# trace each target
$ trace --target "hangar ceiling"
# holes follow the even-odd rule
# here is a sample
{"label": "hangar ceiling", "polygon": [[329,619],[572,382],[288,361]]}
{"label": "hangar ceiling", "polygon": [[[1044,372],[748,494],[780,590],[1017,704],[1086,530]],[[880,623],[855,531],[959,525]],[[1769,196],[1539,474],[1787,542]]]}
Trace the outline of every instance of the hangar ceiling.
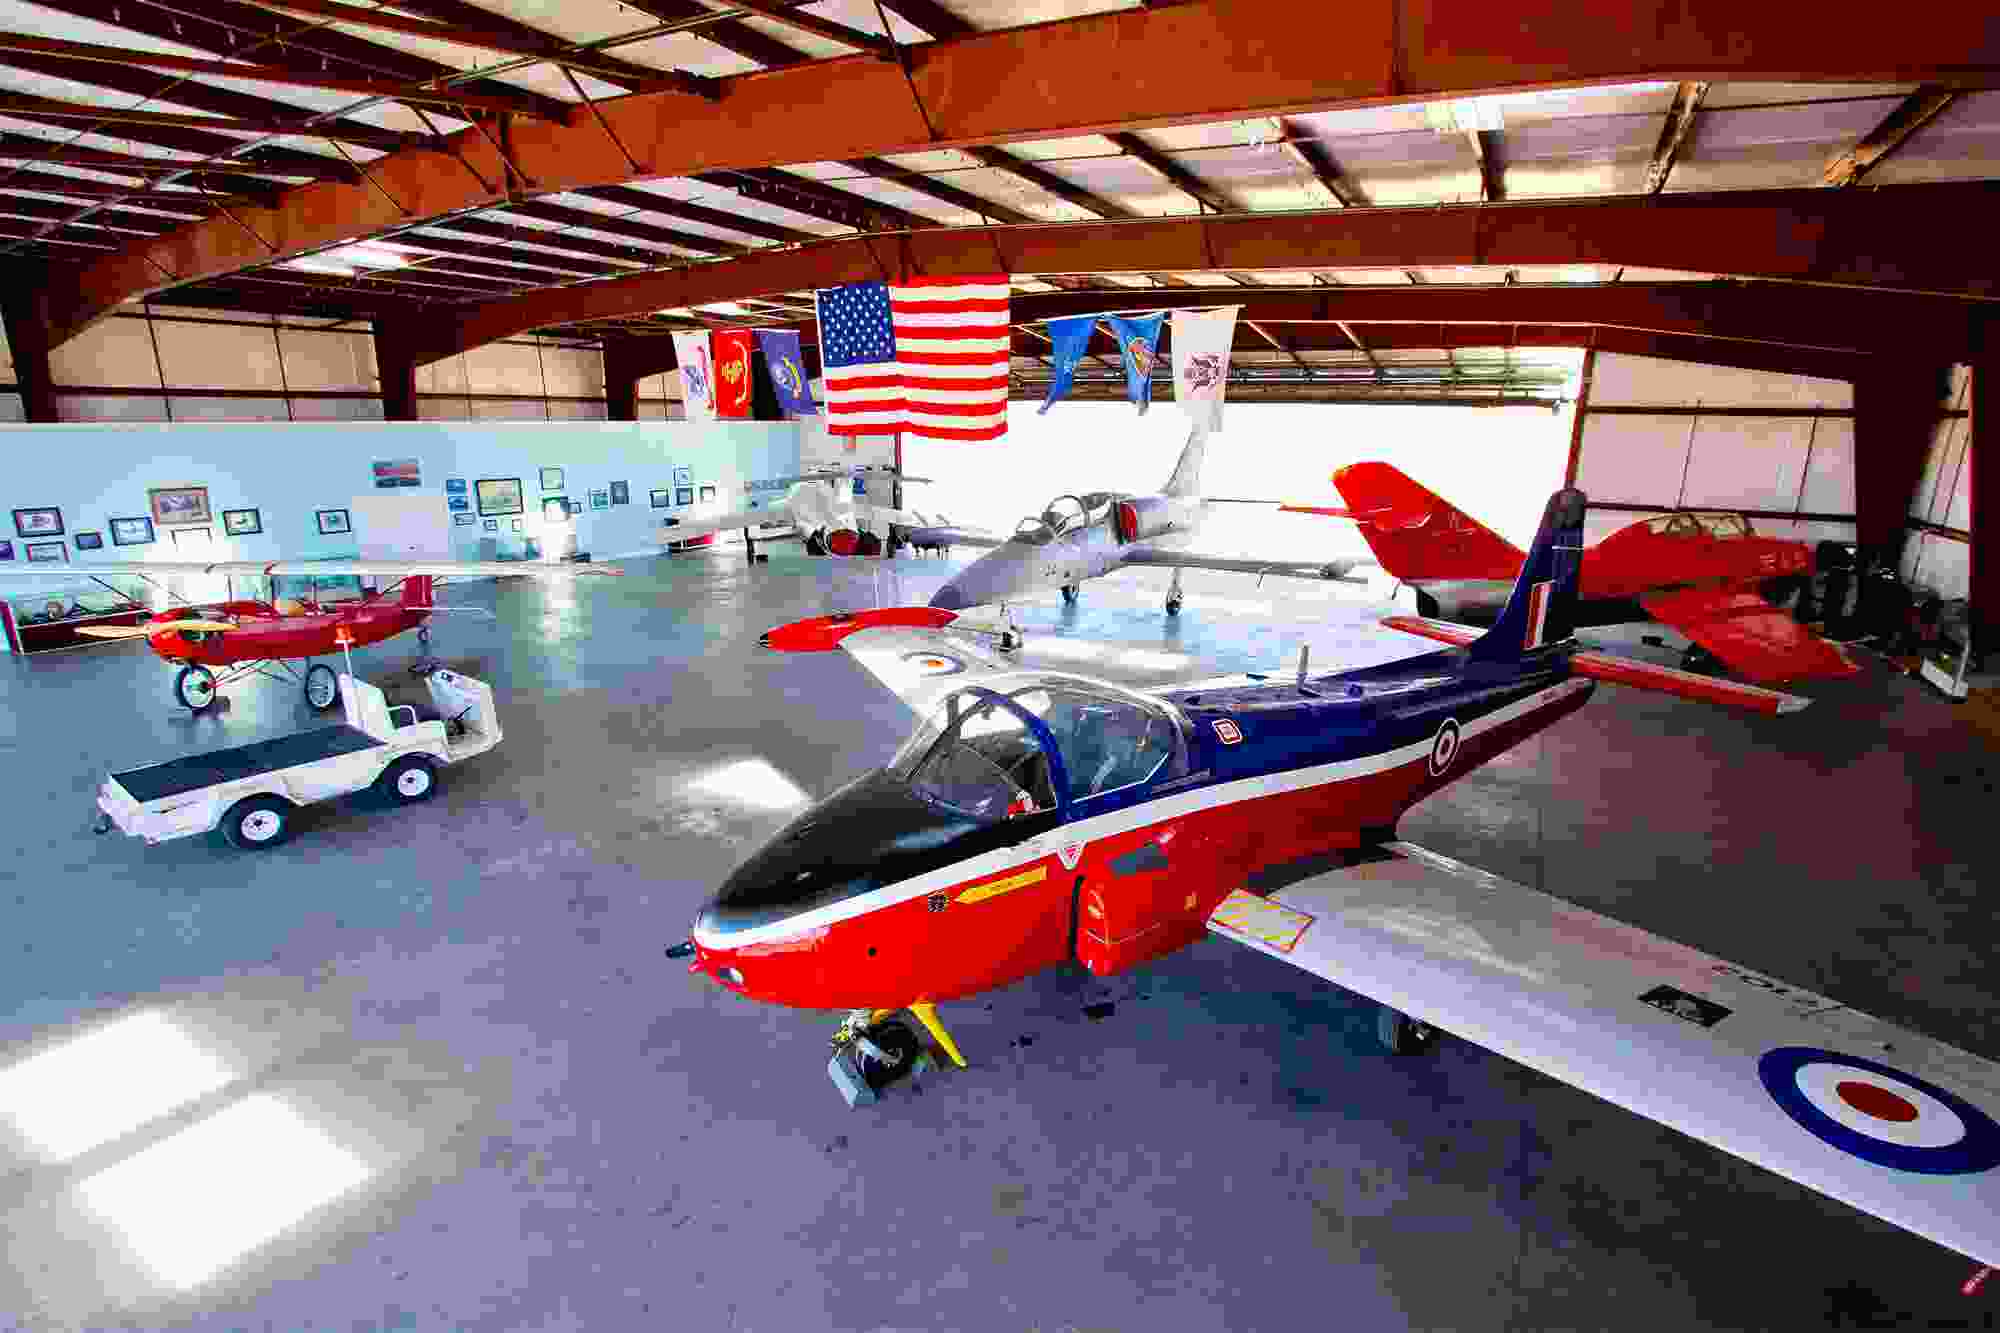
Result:
{"label": "hangar ceiling", "polygon": [[1976,12],[1928,11],[1859,39],[1800,2],[1747,7],[1692,0],[1608,26],[1577,0],[1543,4],[1533,25],[1471,0],[1389,0],[1313,11],[1282,0],[822,0],[565,0],[399,0],[393,8],[317,0],[0,0],[0,257],[16,268],[9,330],[33,323],[54,344],[133,300],[370,322],[411,362],[529,331],[598,337],[625,367],[671,365],[665,331],[708,324],[807,324],[813,287],[869,276],[1004,270],[1016,274],[1016,375],[1026,392],[1042,370],[1033,322],[1051,313],[1241,301],[1243,374],[1300,389],[1350,380],[1392,388],[1397,372],[1537,378],[1537,348],[1585,346],[1843,376],[1862,358],[1962,359],[1999,287],[1988,242],[2000,215],[2000,43]]}

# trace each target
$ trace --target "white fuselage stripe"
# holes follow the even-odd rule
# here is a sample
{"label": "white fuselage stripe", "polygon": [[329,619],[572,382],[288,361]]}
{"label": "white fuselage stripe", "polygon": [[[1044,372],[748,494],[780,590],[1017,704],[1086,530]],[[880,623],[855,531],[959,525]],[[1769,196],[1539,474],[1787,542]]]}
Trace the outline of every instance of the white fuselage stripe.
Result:
{"label": "white fuselage stripe", "polygon": [[[1165,796],[1061,826],[1018,845],[955,862],[917,876],[761,926],[718,934],[695,929],[695,942],[708,949],[738,948],[792,938],[982,876],[999,873],[1052,855],[1057,848],[1133,830],[1209,808],[1350,780],[1429,760],[1434,738],[1371,755],[1315,766],[1260,775]],[[1591,680],[1573,677],[1461,726],[1461,743],[1593,687]]]}

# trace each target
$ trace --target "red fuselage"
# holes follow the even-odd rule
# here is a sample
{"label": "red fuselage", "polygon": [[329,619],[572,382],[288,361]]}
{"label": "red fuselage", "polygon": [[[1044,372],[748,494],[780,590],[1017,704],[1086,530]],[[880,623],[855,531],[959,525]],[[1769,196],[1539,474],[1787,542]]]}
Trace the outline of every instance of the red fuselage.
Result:
{"label": "red fuselage", "polygon": [[282,613],[268,603],[246,600],[225,602],[200,608],[176,608],[153,618],[148,628],[182,619],[231,619],[238,625],[230,630],[153,633],[146,640],[152,651],[168,663],[224,667],[242,662],[307,658],[332,655],[342,651],[335,634],[344,629],[353,649],[379,642],[425,624],[431,612],[389,598],[374,597],[328,610],[308,601],[299,611]]}

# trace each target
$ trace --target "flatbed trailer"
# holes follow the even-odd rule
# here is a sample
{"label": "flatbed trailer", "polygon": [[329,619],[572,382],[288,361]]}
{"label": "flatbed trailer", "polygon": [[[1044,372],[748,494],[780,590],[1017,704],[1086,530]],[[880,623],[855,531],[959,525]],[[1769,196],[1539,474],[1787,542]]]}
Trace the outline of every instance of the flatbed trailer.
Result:
{"label": "flatbed trailer", "polygon": [[411,705],[389,706],[381,690],[346,673],[339,678],[345,720],[339,724],[111,773],[97,792],[95,830],[101,834],[114,828],[152,844],[219,830],[230,845],[250,851],[279,845],[290,834],[292,812],[306,805],[372,788],[401,805],[426,800],[437,792],[439,769],[495,747],[501,739],[490,686],[474,678],[439,668],[425,678],[441,720],[420,721]]}

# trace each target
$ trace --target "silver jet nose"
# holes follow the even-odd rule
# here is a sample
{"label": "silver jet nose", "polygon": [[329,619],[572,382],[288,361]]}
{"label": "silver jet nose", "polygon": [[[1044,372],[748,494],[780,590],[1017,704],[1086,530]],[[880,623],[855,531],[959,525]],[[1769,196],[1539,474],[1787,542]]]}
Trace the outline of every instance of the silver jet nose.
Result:
{"label": "silver jet nose", "polygon": [[967,601],[957,583],[946,583],[935,592],[929,604],[932,608],[956,611],[977,604]]}
{"label": "silver jet nose", "polygon": [[955,611],[1017,599],[1034,588],[1032,556],[1015,547],[1005,546],[993,549],[972,562],[935,593],[929,604],[933,608]]}

